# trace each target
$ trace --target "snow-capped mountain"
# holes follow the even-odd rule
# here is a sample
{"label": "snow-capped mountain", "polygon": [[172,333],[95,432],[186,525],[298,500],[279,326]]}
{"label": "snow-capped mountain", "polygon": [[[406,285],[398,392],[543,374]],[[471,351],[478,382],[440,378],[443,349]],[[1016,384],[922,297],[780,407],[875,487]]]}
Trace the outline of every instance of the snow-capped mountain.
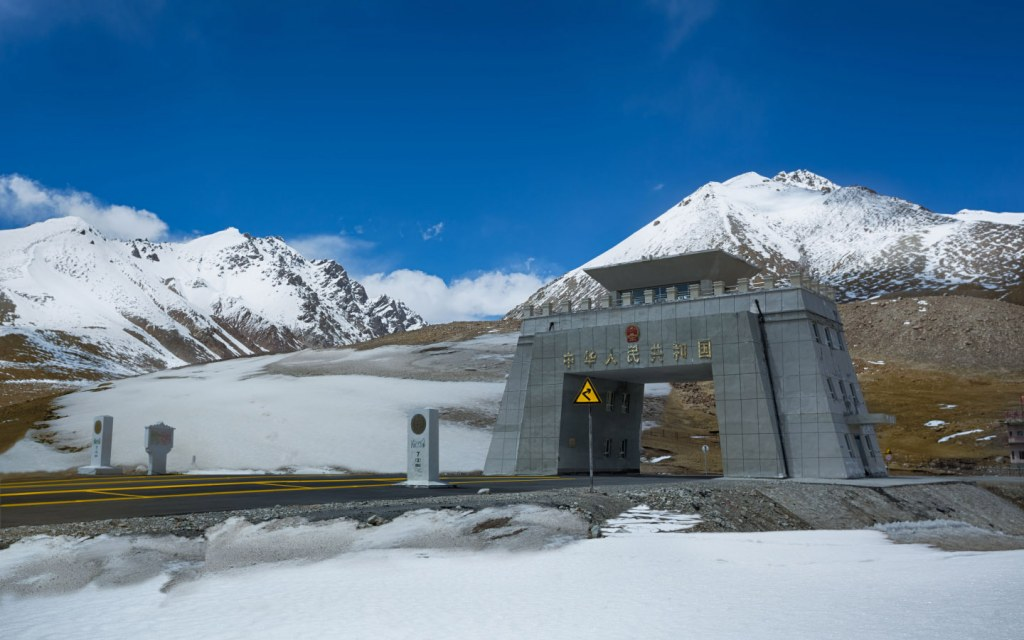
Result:
{"label": "snow-capped mountain", "polygon": [[954,215],[936,214],[921,206],[859,186],[843,187],[808,171],[781,172],[772,179],[748,172],[721,183],[709,182],[608,251],[541,288],[509,315],[521,315],[525,305],[538,305],[551,301],[576,300],[605,293],[602,287],[583,272],[584,268],[710,249],[723,249],[747,260],[779,278],[800,269],[836,287],[845,299],[858,299],[895,292],[952,292],[1001,298],[1024,305],[1024,214],[964,210]]}
{"label": "snow-capped mountain", "polygon": [[238,356],[351,343],[422,326],[425,321],[400,302],[384,296],[372,300],[338,263],[327,260],[308,261],[277,237],[256,238],[232,228],[183,243],[108,240],[81,219],[70,217],[47,220],[21,229],[0,231],[0,340],[6,360],[30,362],[41,357],[50,360],[71,377],[90,371],[96,377],[116,376]]}

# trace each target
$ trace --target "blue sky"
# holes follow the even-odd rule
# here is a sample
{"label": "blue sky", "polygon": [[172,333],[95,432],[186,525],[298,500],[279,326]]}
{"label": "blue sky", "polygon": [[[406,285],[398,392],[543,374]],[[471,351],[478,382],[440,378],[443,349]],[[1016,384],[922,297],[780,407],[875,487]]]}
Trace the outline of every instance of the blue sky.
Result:
{"label": "blue sky", "polygon": [[[843,184],[862,184],[945,213],[967,208],[1020,212],[1024,165],[1024,8],[1012,2],[717,2],[713,0],[514,2],[465,1],[257,2],[106,0],[0,0],[0,175],[24,177],[38,190],[102,210],[109,205],[125,206],[122,234],[174,239],[233,226],[255,235],[282,235],[312,257],[332,257],[376,286],[429,292],[432,319],[493,315],[518,302],[546,277],[570,270],[613,245],[704,183],[751,171],[768,175],[803,167]],[[20,226],[28,221],[0,207],[0,227]],[[482,294],[490,307],[468,302]]]}

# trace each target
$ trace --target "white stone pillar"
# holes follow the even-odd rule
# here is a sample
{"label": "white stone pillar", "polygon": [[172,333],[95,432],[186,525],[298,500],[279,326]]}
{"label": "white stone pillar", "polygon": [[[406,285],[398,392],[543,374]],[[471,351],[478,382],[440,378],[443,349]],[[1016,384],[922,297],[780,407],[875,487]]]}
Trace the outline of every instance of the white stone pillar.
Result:
{"label": "white stone pillar", "polygon": [[439,481],[439,424],[438,409],[425,408],[416,411],[409,418],[407,428],[407,480],[400,484],[417,488],[434,488],[447,487],[447,484]]}
{"label": "white stone pillar", "polygon": [[122,473],[120,468],[111,466],[110,462],[112,445],[112,430],[113,420],[112,416],[96,416],[93,423],[92,448],[91,460],[89,465],[78,468],[78,473],[84,475],[117,475]]}

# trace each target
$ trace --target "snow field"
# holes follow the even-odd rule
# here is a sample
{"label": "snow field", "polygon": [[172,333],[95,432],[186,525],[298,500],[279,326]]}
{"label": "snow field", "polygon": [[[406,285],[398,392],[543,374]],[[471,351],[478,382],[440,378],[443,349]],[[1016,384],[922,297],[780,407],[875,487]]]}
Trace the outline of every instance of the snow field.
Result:
{"label": "snow field", "polygon": [[[0,472],[61,470],[87,464],[90,458],[91,426],[94,415],[114,416],[112,464],[131,468],[149,462],[144,449],[144,427],[161,421],[175,428],[174,447],[168,457],[168,471],[317,469],[380,472],[404,472],[406,465],[405,422],[414,410],[425,407],[454,407],[493,410],[500,402],[504,384],[497,382],[439,382],[352,375],[300,377],[262,374],[263,367],[283,356],[267,356],[220,362],[115,381],[107,390],[78,392],[62,398],[59,413],[64,417],[53,424],[59,445],[87,447],[78,453],[63,453],[24,439],[0,457]],[[491,431],[442,420],[440,438],[440,466],[442,471],[471,471],[483,468]]]}
{"label": "snow field", "polygon": [[[165,638],[303,638],[308,637],[403,638],[663,638],[782,639],[947,638],[998,640],[1018,638],[1015,608],[1005,606],[1004,595],[1024,588],[1024,551],[949,553],[918,545],[893,545],[880,531],[810,531],[775,533],[709,534],[658,533],[659,528],[685,528],[695,517],[640,509],[622,516],[610,537],[566,543],[567,536],[578,536],[583,521],[565,512],[535,507],[512,507],[471,514],[418,511],[377,528],[358,528],[351,521],[251,524],[230,520],[210,532],[208,543],[170,538],[27,539],[0,553],[5,637],[14,640],[129,634]],[[94,566],[97,559],[109,567],[94,577],[30,596],[32,580],[45,585],[49,574],[40,566]],[[535,532],[535,538],[514,552],[509,545],[519,527]],[[479,552],[482,537],[497,538]],[[502,524],[472,533],[486,522]],[[17,592],[13,584],[31,585]]]}

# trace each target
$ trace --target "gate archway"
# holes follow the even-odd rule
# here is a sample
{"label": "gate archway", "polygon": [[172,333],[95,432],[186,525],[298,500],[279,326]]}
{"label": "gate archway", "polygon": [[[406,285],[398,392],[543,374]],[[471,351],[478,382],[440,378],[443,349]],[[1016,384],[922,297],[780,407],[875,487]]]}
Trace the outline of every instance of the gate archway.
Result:
{"label": "gate archway", "polygon": [[[787,286],[778,288],[766,277],[761,288],[752,287],[748,279],[756,269],[740,259],[718,250],[592,269],[586,272],[611,291],[599,305],[590,300],[577,310],[550,308],[524,321],[485,466],[485,474],[545,474],[578,472],[586,469],[586,413],[572,404],[585,377],[589,376],[608,405],[594,411],[595,470],[608,472],[639,471],[643,384],[654,382],[713,380],[725,476],[845,478],[886,475],[873,425],[891,418],[867,412],[845,342],[832,292],[793,274]],[[724,277],[738,276],[733,286],[725,287]]]}

